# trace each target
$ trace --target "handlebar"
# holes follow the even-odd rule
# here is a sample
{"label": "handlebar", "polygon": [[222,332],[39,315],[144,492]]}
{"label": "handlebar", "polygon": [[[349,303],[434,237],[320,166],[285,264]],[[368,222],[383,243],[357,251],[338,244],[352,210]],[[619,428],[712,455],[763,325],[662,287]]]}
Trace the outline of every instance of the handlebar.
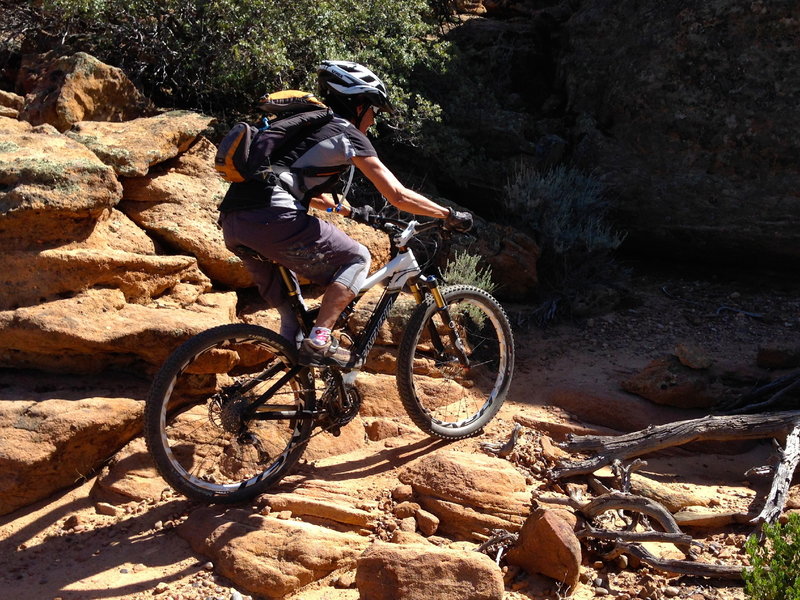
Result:
{"label": "handlebar", "polygon": [[[397,250],[412,246],[424,272],[439,277],[443,274],[448,257],[453,231],[446,227],[445,220],[435,219],[420,223],[412,218],[408,220],[383,215],[376,213],[370,213],[366,219],[358,219],[359,222],[364,223],[388,235],[393,249]],[[431,235],[425,236],[424,240],[417,235],[426,233]]]}
{"label": "handlebar", "polygon": [[[461,232],[447,226],[447,220],[434,218],[429,221],[417,222],[412,214],[410,221],[396,217],[383,215],[372,210],[360,211],[356,221],[370,226],[377,230],[382,231],[389,236],[391,245],[394,250],[399,250],[411,245],[418,259],[422,258],[423,270],[434,269],[429,273],[438,277],[443,275],[449,255],[453,234]],[[422,239],[418,234],[429,234]]]}
{"label": "handlebar", "polygon": [[431,231],[435,231],[443,238],[449,238],[450,232],[445,226],[443,221],[437,220],[421,223],[413,219],[408,221],[392,217],[387,217],[375,214],[370,216],[369,223],[373,228],[383,231],[389,235],[394,246],[400,247],[404,247],[419,234]]}
{"label": "handlebar", "polygon": [[375,213],[370,219],[370,225],[377,229],[381,229],[389,233],[397,233],[406,229],[414,223],[414,232],[419,233],[434,229],[444,229],[444,225],[443,221],[435,220],[423,223],[413,220],[406,221],[398,218],[386,217]]}

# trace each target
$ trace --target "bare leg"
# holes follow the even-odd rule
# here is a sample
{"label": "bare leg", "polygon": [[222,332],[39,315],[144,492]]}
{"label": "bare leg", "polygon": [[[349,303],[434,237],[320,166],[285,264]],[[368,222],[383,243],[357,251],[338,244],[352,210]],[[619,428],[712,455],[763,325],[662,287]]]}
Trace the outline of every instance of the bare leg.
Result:
{"label": "bare leg", "polygon": [[340,283],[332,283],[328,287],[323,297],[316,323],[310,337],[304,340],[300,348],[299,364],[307,366],[316,366],[337,365],[349,368],[360,368],[364,361],[352,355],[351,350],[338,346],[338,341],[330,336],[330,329],[332,329],[341,313],[356,296],[348,287]]}
{"label": "bare leg", "polygon": [[342,312],[355,297],[355,294],[346,287],[340,283],[334,282],[329,285],[324,294],[316,322],[315,326],[332,329],[336,321]]}

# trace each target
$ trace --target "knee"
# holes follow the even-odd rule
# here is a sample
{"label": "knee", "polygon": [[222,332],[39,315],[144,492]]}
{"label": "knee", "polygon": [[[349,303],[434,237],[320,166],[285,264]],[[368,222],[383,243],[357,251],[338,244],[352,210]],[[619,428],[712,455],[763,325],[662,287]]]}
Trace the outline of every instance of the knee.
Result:
{"label": "knee", "polygon": [[359,264],[363,265],[364,272],[368,272],[371,264],[371,256],[368,249],[362,244],[358,244],[358,250],[356,254],[356,260]]}
{"label": "knee", "polygon": [[354,293],[358,292],[362,284],[366,280],[371,262],[371,256],[365,246],[359,244],[357,250],[352,256],[350,260],[338,270],[332,281],[340,283]]}

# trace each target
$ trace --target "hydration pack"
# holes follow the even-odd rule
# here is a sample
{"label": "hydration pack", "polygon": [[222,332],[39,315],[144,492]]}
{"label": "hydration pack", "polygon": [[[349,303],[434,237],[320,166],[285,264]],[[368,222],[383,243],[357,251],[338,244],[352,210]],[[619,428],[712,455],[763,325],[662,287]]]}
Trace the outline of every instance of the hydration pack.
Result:
{"label": "hydration pack", "polygon": [[235,124],[218,145],[214,168],[227,182],[240,182],[255,180],[266,181],[274,174],[273,167],[282,158],[303,138],[332,120],[333,112],[311,94],[294,90],[289,90],[266,95],[259,100],[258,108],[267,114],[258,125],[241,122]]}

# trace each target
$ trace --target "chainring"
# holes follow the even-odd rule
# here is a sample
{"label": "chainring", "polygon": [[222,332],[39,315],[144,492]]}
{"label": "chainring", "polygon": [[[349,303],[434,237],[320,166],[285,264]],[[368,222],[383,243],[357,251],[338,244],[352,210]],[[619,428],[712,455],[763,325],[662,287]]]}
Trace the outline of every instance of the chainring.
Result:
{"label": "chainring", "polygon": [[327,413],[321,425],[325,429],[339,428],[348,424],[358,413],[361,403],[361,396],[355,387],[346,385],[343,380],[342,375],[338,370],[326,369],[322,373],[322,378],[325,383],[326,388],[320,399],[322,408]]}

